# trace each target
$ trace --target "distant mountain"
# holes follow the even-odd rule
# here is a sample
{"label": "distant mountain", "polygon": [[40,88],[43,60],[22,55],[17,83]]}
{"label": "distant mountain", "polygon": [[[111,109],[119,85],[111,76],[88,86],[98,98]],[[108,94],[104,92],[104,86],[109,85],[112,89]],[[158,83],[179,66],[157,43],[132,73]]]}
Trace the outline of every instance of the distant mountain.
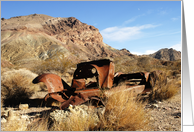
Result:
{"label": "distant mountain", "polygon": [[[93,26],[83,23],[77,19],[73,17],[65,18],[55,18],[50,16],[38,14],[31,14],[33,15],[13,17],[9,19],[1,19],[1,67],[21,66],[29,68],[29,66],[40,64],[52,60],[64,60],[68,59],[74,64],[84,61],[94,60],[98,59],[107,58],[114,60],[116,66],[117,71],[121,71],[125,69],[129,69],[130,66],[134,66],[134,69],[138,70],[138,67],[146,67],[149,65],[159,65],[170,66],[172,62],[166,62],[169,61],[181,59],[181,52],[171,49],[162,49],[153,54],[145,56],[139,56],[131,54],[129,50],[125,49],[118,50],[111,47],[103,42],[103,38],[98,29]],[[131,68],[128,72],[132,72]]]}
{"label": "distant mountain", "polygon": [[160,49],[160,50],[154,53],[149,55],[151,57],[162,60],[167,61],[173,61],[181,59],[181,52],[179,51],[177,51],[171,48],[170,49],[166,48],[162,49]]}
{"label": "distant mountain", "polygon": [[57,18],[45,15],[37,14],[34,14],[26,16],[21,16],[13,17],[9,19],[1,19],[1,57],[15,65],[16,64],[21,65],[25,63],[32,63],[35,61],[44,61],[44,60],[57,57],[58,58],[67,58],[74,62],[81,61],[93,60],[102,58],[106,57],[111,58],[124,55],[131,56],[133,55],[125,49],[119,50],[113,48],[103,42],[103,38],[98,29],[93,26],[83,23],[77,19],[73,17],[65,18]]}

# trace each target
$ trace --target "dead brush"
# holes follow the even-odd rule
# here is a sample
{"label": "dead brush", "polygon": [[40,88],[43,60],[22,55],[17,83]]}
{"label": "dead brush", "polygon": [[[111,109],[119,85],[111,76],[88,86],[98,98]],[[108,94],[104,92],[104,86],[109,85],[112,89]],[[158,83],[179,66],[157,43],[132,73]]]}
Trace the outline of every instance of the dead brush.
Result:
{"label": "dead brush", "polygon": [[58,57],[60,58],[54,58],[48,59],[44,61],[37,64],[30,68],[30,70],[38,74],[43,74],[41,73],[52,71],[56,71],[62,73],[66,72],[64,71],[66,70],[71,66],[73,65],[71,61],[67,58],[62,58]]}
{"label": "dead brush", "polygon": [[91,127],[92,128],[93,128],[95,124],[95,121],[91,114],[89,116],[85,116],[83,117],[77,114],[75,114],[71,116],[67,119],[66,120],[65,122],[61,121],[62,122],[56,122],[58,123],[55,122],[49,130],[54,131],[89,131]]}
{"label": "dead brush", "polygon": [[39,85],[36,85],[32,84],[32,79],[37,75],[25,69],[21,69],[17,70],[13,70],[5,72],[3,74],[1,77],[1,97],[2,101],[6,106],[17,105],[21,102],[24,101],[29,98],[32,94],[40,89]]}
{"label": "dead brush", "polygon": [[152,91],[149,95],[149,100],[151,101],[158,100],[162,101],[163,100],[169,99],[178,93],[180,89],[181,85],[181,81],[179,79],[179,81],[175,79],[174,78],[171,82],[170,80],[166,85],[163,80],[164,80],[164,77],[163,76],[159,76],[159,78],[156,82],[156,84]]}
{"label": "dead brush", "polygon": [[45,115],[44,114],[42,118],[38,118],[33,121],[35,122],[33,122],[27,126],[26,130],[24,131],[49,131],[50,123],[48,115],[47,116]]}
{"label": "dead brush", "polygon": [[150,114],[146,114],[144,110],[144,104],[138,100],[136,100],[133,94],[134,93],[124,91],[125,87],[124,89],[125,86],[123,86],[118,89],[120,89],[119,92],[115,92],[115,93],[108,97],[105,108],[105,110],[104,114],[100,116],[100,121],[98,125],[96,126],[95,130],[117,131],[122,130],[132,131],[139,130],[144,130],[144,131],[148,129],[148,124],[149,120],[148,115]]}
{"label": "dead brush", "polygon": [[22,120],[23,121],[19,120],[12,120],[7,123],[6,124],[2,129],[2,125],[1,127],[1,130],[4,131],[26,131],[26,122]]}

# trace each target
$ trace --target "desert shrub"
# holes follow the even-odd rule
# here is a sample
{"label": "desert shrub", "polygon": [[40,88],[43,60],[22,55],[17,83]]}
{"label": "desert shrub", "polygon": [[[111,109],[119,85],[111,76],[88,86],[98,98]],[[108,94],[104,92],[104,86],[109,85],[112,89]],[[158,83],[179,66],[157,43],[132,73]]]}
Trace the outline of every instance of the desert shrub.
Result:
{"label": "desert shrub", "polygon": [[158,80],[157,79],[156,84],[149,96],[149,100],[151,101],[158,100],[162,101],[163,100],[169,99],[178,93],[181,87],[181,83],[180,79],[178,82],[176,79],[174,79],[171,81],[169,81],[166,85],[163,81],[164,78],[163,78],[160,76]]}
{"label": "desert shrub", "polygon": [[17,70],[12,70],[5,72],[1,75],[1,99],[5,106],[6,105],[16,105],[23,101],[24,101],[30,97],[33,93],[40,90],[40,89],[39,85],[34,84],[33,85],[32,80],[38,75],[33,73],[28,70],[24,69],[21,69]]}
{"label": "desert shrub", "polygon": [[54,57],[56,58],[52,58],[46,59],[47,60],[41,62],[37,64],[33,67],[30,70],[38,74],[40,74],[44,72],[47,72],[53,70],[57,71],[61,73],[64,73],[69,67],[73,65],[73,63],[71,62],[72,61],[66,58]]}
{"label": "desert shrub", "polygon": [[75,114],[71,116],[70,115],[69,119],[64,122],[63,121],[55,123],[57,122],[55,122],[50,129],[52,131],[89,131],[92,126],[94,126],[95,122],[94,118],[92,118],[92,115],[86,116],[88,117],[83,117],[77,114]]}
{"label": "desert shrub", "polygon": [[26,127],[25,131],[49,131],[50,124],[49,117],[47,114],[44,114],[42,118],[35,119],[37,120],[33,122]]}
{"label": "desert shrub", "polygon": [[4,128],[0,130],[4,131],[26,131],[26,124],[24,120],[20,121],[22,120],[18,121],[20,120],[12,120],[8,122],[5,127],[2,127]]}
{"label": "desert shrub", "polygon": [[80,116],[80,113],[74,113],[74,114],[70,116],[64,121],[62,120],[57,122],[51,123],[50,124],[48,118],[42,119],[42,120],[31,125],[27,130],[34,131],[40,130],[43,131],[91,131],[106,130],[110,131],[117,130],[125,130],[130,131],[139,130],[143,130],[145,131],[149,129],[148,122],[149,124],[149,113],[148,113],[144,110],[145,104],[144,104],[135,98],[132,93],[126,92],[122,90],[125,87],[120,87],[119,92],[117,91],[111,95],[109,95],[107,101],[106,100],[105,111],[100,115],[99,116],[99,122],[96,122],[94,117],[93,119],[92,111],[89,115],[85,116]]}
{"label": "desert shrub", "polygon": [[55,121],[54,122],[50,120],[49,119],[49,115],[43,116],[42,120],[40,120],[31,124],[28,128],[27,130],[30,131],[86,131],[90,130],[91,126],[92,127],[92,129],[95,124],[95,118],[91,117],[93,116],[92,113],[88,113],[88,116],[86,113],[86,115],[82,113],[82,114],[79,112],[76,113],[76,112],[68,116],[65,120]]}
{"label": "desert shrub", "polygon": [[96,129],[99,130],[115,131],[124,130],[131,131],[140,130],[144,130],[144,131],[148,129],[148,122],[149,122],[148,118],[149,114],[146,114],[145,110],[144,112],[144,105],[141,101],[137,100],[134,99],[134,95],[132,93],[122,90],[126,86],[123,86],[119,88],[120,90],[119,92],[115,92],[115,93],[108,97],[105,108],[105,110],[104,114],[100,117],[100,121]]}

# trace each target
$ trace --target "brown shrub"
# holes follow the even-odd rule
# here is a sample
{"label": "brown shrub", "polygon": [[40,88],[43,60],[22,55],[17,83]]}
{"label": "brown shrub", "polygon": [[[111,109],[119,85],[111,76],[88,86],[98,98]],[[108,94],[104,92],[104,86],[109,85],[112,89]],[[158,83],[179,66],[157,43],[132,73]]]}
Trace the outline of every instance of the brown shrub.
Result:
{"label": "brown shrub", "polygon": [[55,122],[51,125],[49,125],[49,121],[48,118],[42,119],[42,121],[36,123],[31,125],[27,130],[34,131],[40,130],[43,131],[87,131],[106,130],[110,131],[117,130],[126,130],[130,131],[139,130],[143,130],[145,131],[149,129],[148,122],[149,124],[149,114],[144,111],[144,106],[146,105],[139,101],[135,100],[134,96],[131,93],[122,91],[122,87],[120,87],[119,92],[117,91],[113,94],[109,96],[107,101],[106,103],[104,115],[103,113],[100,117],[99,123],[98,121],[97,125],[95,119],[94,120],[92,113],[87,116],[80,116],[78,112],[78,114],[74,114],[64,121],[59,122]]}
{"label": "brown shrub", "polygon": [[4,105],[9,105],[7,106],[15,105],[19,104],[22,101],[24,101],[29,98],[32,94],[40,89],[39,85],[32,84],[32,80],[38,75],[33,73],[28,70],[24,69],[21,69],[17,70],[11,70],[3,73],[1,77],[1,100]]}
{"label": "brown shrub", "polygon": [[52,131],[89,131],[92,126],[94,126],[95,121],[93,117],[92,119],[92,115],[91,115],[84,117],[81,116],[77,114],[75,114],[71,116],[70,115],[69,119],[64,122],[60,121],[62,122],[57,122],[57,123],[55,122],[53,126],[49,129]]}
{"label": "brown shrub", "polygon": [[167,84],[163,83],[163,79],[160,75],[159,80],[156,81],[156,84],[154,88],[150,94],[149,96],[149,100],[151,101],[158,100],[162,101],[163,100],[169,99],[175,95],[180,91],[181,85],[181,81],[176,81],[178,80],[174,79],[173,80],[168,82]]}
{"label": "brown shrub", "polygon": [[97,128],[99,130],[115,131],[124,130],[131,131],[140,130],[144,130],[144,131],[148,129],[148,122],[149,122],[148,118],[149,114],[146,114],[144,110],[144,104],[138,100],[135,100],[133,94],[129,92],[127,92],[123,90],[124,86],[121,86],[119,92],[116,92],[110,96],[108,98],[105,108],[105,113],[101,116],[100,121]]}
{"label": "brown shrub", "polygon": [[65,58],[56,57],[54,58],[48,59],[44,61],[40,62],[29,69],[32,71],[38,74],[40,74],[44,72],[53,71],[57,71],[61,73],[64,73],[69,67],[73,65],[73,64],[69,59]]}

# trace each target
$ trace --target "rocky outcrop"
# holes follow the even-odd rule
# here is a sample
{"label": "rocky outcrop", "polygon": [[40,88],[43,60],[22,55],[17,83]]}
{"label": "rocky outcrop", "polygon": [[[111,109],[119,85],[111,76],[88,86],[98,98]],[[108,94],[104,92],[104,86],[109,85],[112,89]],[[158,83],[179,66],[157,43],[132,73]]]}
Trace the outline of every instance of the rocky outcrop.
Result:
{"label": "rocky outcrop", "polygon": [[77,117],[81,119],[93,118],[95,121],[95,123],[99,122],[99,116],[97,115],[101,114],[100,115],[104,113],[105,109],[104,107],[102,108],[98,107],[100,108],[95,108],[93,109],[88,106],[85,105],[75,106],[70,105],[69,107],[64,110],[56,110],[50,113],[50,118],[52,122],[66,122],[72,118],[75,117]]}
{"label": "rocky outcrop", "polygon": [[[29,108],[25,107],[25,109],[23,109],[11,108],[1,109],[1,125],[3,125],[4,126],[0,129],[3,130],[7,127],[12,127],[14,120],[17,124],[22,126],[17,128],[17,131],[25,131],[33,125],[33,123],[36,123],[41,120],[45,120],[45,115],[47,115],[49,122],[54,123],[54,122],[59,124],[62,123],[70,121],[74,118],[82,120],[86,120],[90,118],[92,118],[94,122],[93,122],[95,126],[100,120],[99,121],[99,116],[105,113],[105,107],[91,108],[90,109],[91,106],[84,105],[74,106],[70,105],[69,107],[64,110],[55,109],[49,108],[45,108],[41,107],[37,108]],[[26,104],[19,104],[22,106],[26,106]]]}
{"label": "rocky outcrop", "polygon": [[164,49],[162,49],[158,51],[153,54],[150,54],[149,56],[154,58],[159,59],[166,61],[173,61],[181,59],[181,52],[179,51],[177,51],[171,48],[170,49],[166,48]]}
{"label": "rocky outcrop", "polygon": [[1,19],[1,56],[13,64],[19,64],[34,63],[34,61],[40,61],[56,57],[59,58],[68,58],[73,61],[82,60],[86,61],[89,60],[93,60],[108,57],[112,58],[116,56],[127,55],[132,55],[127,51],[123,50],[119,51],[109,46],[103,42],[103,38],[98,29],[93,26],[83,23],[77,19],[73,17],[65,18],[59,18],[61,17],[56,18],[45,15],[35,14],[30,15],[14,17],[9,19]]}

